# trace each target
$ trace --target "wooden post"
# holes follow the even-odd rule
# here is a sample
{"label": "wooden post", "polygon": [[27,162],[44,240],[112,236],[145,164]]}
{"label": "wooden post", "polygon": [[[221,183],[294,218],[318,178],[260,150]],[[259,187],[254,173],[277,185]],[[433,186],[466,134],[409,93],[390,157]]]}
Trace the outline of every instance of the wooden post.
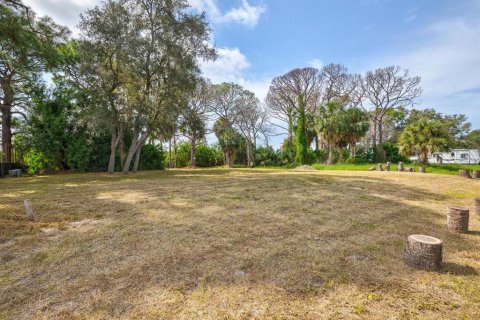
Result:
{"label": "wooden post", "polygon": [[474,215],[480,215],[480,198],[475,198],[474,201],[474,207],[473,211]]}
{"label": "wooden post", "polygon": [[389,163],[391,162],[387,162],[386,165],[385,169],[386,171],[390,171],[391,164]]}
{"label": "wooden post", "polygon": [[32,202],[28,199],[25,199],[24,202],[24,204],[28,220],[33,221],[35,220],[35,218],[33,214],[33,209],[31,203]]}
{"label": "wooden post", "polygon": [[398,171],[404,171],[404,163],[403,162],[399,162],[398,167]]}
{"label": "wooden post", "polygon": [[473,178],[478,179],[480,179],[480,170],[474,170],[473,173]]}
{"label": "wooden post", "polygon": [[382,163],[378,163],[377,166],[377,170],[379,171],[383,171],[383,167]]}
{"label": "wooden post", "polygon": [[469,218],[469,211],[468,209],[451,206],[449,206],[447,210],[447,227],[449,231],[460,233],[464,233],[468,232]]}
{"label": "wooden post", "polygon": [[410,235],[407,239],[407,244],[405,254],[405,262],[410,266],[424,270],[431,271],[436,271],[440,270],[442,261],[442,252],[443,242],[439,239],[424,235]]}
{"label": "wooden post", "polygon": [[424,166],[420,166],[419,169],[419,173],[425,173],[426,171]]}
{"label": "wooden post", "polygon": [[472,178],[470,172],[470,170],[459,170],[459,176],[467,178]]}

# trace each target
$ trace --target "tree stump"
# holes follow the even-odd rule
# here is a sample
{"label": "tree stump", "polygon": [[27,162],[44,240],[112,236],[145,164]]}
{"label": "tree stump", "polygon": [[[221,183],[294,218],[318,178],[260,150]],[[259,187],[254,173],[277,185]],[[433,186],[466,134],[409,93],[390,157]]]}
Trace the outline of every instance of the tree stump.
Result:
{"label": "tree stump", "polygon": [[412,167],[408,167],[404,169],[406,170],[404,171],[409,172],[415,172],[415,169]]}
{"label": "tree stump", "polygon": [[474,201],[474,207],[473,211],[474,215],[480,215],[480,198],[475,198]]}
{"label": "tree stump", "polygon": [[375,168],[373,167],[371,167],[367,170],[371,171],[375,171]]}
{"label": "tree stump", "polygon": [[398,171],[404,171],[404,163],[403,162],[399,162],[398,167]]}
{"label": "tree stump", "polygon": [[447,227],[449,231],[460,233],[464,233],[468,232],[469,218],[469,210],[464,208],[450,206],[447,210]]}
{"label": "tree stump", "polygon": [[389,163],[391,162],[387,162],[386,165],[385,169],[386,171],[390,171],[391,164]]}
{"label": "tree stump", "polygon": [[478,179],[480,179],[480,170],[474,170],[473,173],[473,178]]}
{"label": "tree stump", "polygon": [[419,173],[425,173],[426,172],[425,167],[421,166],[420,168],[419,166]]}
{"label": "tree stump", "polygon": [[416,268],[429,271],[436,271],[440,270],[442,261],[442,250],[443,242],[439,239],[424,235],[410,235],[407,239],[407,244],[405,254],[405,262],[409,265]]}
{"label": "tree stump", "polygon": [[27,199],[25,200],[24,201],[24,205],[26,212],[28,220],[33,221],[35,220],[35,218],[33,214],[33,209],[31,203],[32,202],[28,199]]}
{"label": "tree stump", "polygon": [[378,163],[377,166],[377,170],[379,171],[383,171],[383,167],[382,163]]}
{"label": "tree stump", "polygon": [[459,176],[467,178],[472,178],[470,172],[470,170],[459,170]]}

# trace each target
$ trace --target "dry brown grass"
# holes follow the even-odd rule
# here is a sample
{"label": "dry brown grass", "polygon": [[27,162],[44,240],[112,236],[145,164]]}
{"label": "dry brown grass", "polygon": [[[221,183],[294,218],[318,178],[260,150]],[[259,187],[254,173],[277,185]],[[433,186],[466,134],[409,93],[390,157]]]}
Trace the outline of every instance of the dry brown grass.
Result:
{"label": "dry brown grass", "polygon": [[[446,175],[373,172],[306,172],[271,170],[178,170],[167,172],[148,172],[129,176],[96,174],[83,174],[1,180],[0,186],[0,319],[334,319],[480,319],[480,223],[478,217],[471,217],[471,233],[463,235],[449,234],[445,227],[445,206],[452,204],[470,207],[472,197],[480,197],[480,182]],[[444,239],[444,266],[440,273],[432,273],[414,270],[404,265],[402,258],[406,237],[414,233],[423,233]],[[26,197],[31,198],[38,221],[27,222],[22,204]]]}

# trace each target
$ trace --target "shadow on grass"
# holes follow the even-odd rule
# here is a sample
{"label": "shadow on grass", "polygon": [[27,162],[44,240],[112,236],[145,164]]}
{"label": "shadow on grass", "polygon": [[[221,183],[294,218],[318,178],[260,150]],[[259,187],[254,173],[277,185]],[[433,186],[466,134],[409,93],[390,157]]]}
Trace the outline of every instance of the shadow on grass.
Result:
{"label": "shadow on grass", "polygon": [[464,276],[477,275],[479,274],[477,270],[467,265],[463,265],[455,263],[449,262],[443,262],[442,265],[441,273],[446,274],[451,274],[459,276]]}

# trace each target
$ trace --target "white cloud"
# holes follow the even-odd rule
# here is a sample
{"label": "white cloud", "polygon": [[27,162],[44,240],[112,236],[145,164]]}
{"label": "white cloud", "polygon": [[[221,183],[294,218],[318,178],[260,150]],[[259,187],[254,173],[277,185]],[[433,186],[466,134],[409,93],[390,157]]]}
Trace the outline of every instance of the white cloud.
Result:
{"label": "white cloud", "polygon": [[249,27],[253,27],[257,25],[261,15],[265,13],[267,8],[263,4],[255,6],[250,4],[247,0],[242,0],[240,7],[232,8],[223,14],[217,4],[217,0],[190,0],[190,5],[195,9],[199,11],[205,11],[211,18],[214,23],[239,23]]}
{"label": "white cloud", "polygon": [[309,63],[310,66],[314,68],[321,69],[323,67],[323,63],[320,59],[316,58],[314,59],[312,59]]}
{"label": "white cloud", "polygon": [[219,56],[218,59],[212,62],[201,62],[201,68],[204,76],[212,81],[212,83],[232,82],[237,83],[256,94],[261,101],[265,98],[272,79],[267,77],[260,79],[251,80],[247,75],[247,71],[250,66],[250,63],[245,55],[237,48],[219,48],[218,51]]}
{"label": "white cloud", "polygon": [[453,19],[433,24],[424,30],[417,44],[404,47],[403,53],[390,55],[383,63],[399,65],[410,70],[411,75],[419,75],[422,79],[421,85],[424,90],[422,97],[422,106],[437,108],[444,113],[466,113],[476,126],[480,126],[480,54],[480,23],[476,21],[469,21],[462,19]]}

